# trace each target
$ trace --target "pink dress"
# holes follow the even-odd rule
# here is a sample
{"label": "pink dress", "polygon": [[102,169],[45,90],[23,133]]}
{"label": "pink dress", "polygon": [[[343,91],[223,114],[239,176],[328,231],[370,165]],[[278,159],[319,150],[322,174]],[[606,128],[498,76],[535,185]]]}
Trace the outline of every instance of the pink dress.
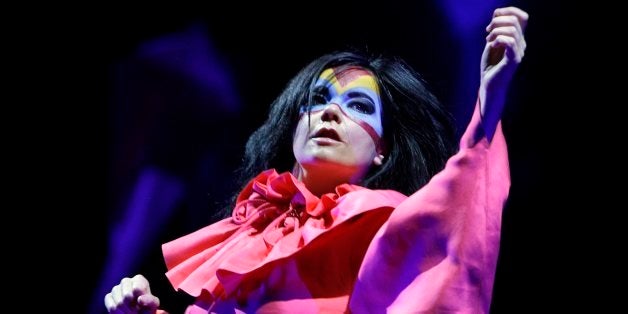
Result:
{"label": "pink dress", "polygon": [[163,245],[163,251],[168,270],[166,274],[173,286],[197,298],[196,302],[188,307],[185,313],[274,313],[279,312],[302,313],[386,312],[397,313],[488,313],[490,305],[500,239],[501,213],[509,191],[510,181],[506,145],[499,125],[492,141],[472,138],[481,129],[478,105],[461,141],[459,152],[448,160],[446,167],[427,184],[409,197],[392,190],[374,190],[347,184],[339,185],[334,191],[319,198],[309,192],[304,185],[289,173],[278,174],[273,170],[265,171],[251,181],[238,197],[233,216]]}

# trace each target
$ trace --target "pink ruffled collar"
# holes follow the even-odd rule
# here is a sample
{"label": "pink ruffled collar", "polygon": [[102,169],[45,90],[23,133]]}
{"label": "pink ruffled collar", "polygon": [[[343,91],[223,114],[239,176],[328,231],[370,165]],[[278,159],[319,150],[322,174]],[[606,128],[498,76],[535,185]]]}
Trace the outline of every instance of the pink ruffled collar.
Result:
{"label": "pink ruffled collar", "polygon": [[338,198],[350,192],[365,188],[356,185],[344,184],[337,186],[334,193],[328,193],[319,198],[311,193],[308,189],[289,172],[278,174],[273,168],[263,172],[252,180],[238,196],[232,215],[233,222],[244,227],[250,226],[259,232],[263,232],[266,244],[272,246],[284,235],[297,229],[306,221],[310,219],[315,219],[320,221],[319,227],[328,228],[333,221],[331,210],[335,207]]}
{"label": "pink ruffled collar", "polygon": [[228,296],[237,289],[244,278],[274,261],[292,255],[320,234],[333,227],[337,213],[334,209],[339,199],[348,193],[366,189],[357,185],[343,184],[336,187],[335,192],[326,194],[319,198],[313,194],[289,172],[278,174],[273,168],[263,172],[248,183],[238,197],[231,217],[213,224],[188,235],[164,244],[162,248],[167,266],[169,270],[166,274],[175,289],[180,289],[193,296],[210,295],[212,299]]}

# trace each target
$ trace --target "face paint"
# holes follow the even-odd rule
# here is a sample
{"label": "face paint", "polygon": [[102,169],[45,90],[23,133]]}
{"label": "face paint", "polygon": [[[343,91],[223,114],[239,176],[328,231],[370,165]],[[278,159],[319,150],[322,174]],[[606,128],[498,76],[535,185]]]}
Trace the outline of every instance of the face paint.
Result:
{"label": "face paint", "polygon": [[380,138],[383,134],[382,119],[382,104],[376,79],[370,72],[360,67],[352,66],[325,70],[321,74],[312,91],[310,104],[302,104],[300,116],[293,135],[293,150],[296,161],[295,170],[299,179],[307,181],[314,187],[318,177],[327,180],[332,176],[339,182],[360,182],[372,167],[381,165],[383,145]]}
{"label": "face paint", "polygon": [[[313,91],[312,103],[309,105],[310,113],[314,113],[323,110],[330,105],[337,105],[345,116],[361,126],[373,139],[376,144],[383,134],[381,115],[382,108],[379,90],[376,80],[370,72],[358,67],[343,68],[327,69],[321,73]],[[307,105],[301,107],[301,114],[306,113],[308,109]]]}

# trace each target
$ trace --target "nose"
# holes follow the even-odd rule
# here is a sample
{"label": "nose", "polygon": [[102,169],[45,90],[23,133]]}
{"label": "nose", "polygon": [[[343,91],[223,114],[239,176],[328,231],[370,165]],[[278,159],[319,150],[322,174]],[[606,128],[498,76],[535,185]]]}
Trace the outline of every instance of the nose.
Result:
{"label": "nose", "polygon": [[327,105],[323,111],[322,115],[321,120],[327,122],[335,121],[336,123],[340,123],[341,121],[342,110],[340,109],[339,105],[335,104],[336,103],[332,103],[328,105]]}

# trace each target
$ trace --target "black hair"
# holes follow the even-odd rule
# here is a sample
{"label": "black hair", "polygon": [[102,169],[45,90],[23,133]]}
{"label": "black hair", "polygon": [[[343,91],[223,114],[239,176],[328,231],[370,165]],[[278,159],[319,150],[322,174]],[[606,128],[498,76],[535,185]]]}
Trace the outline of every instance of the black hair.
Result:
{"label": "black hair", "polygon": [[447,160],[457,149],[455,126],[452,117],[431,92],[423,78],[404,61],[397,57],[371,56],[359,51],[342,51],[324,55],[304,67],[288,84],[284,90],[272,104],[268,117],[264,124],[251,135],[246,145],[243,163],[239,171],[238,185],[242,187],[263,170],[273,168],[280,172],[291,171],[296,162],[292,149],[293,132],[299,120],[300,108],[303,104],[309,103],[316,80],[325,69],[349,66],[361,67],[371,72],[376,78],[380,88],[383,111],[382,115],[386,156],[383,165],[372,167],[360,184],[371,189],[392,189],[408,195],[413,193],[428,182],[433,175],[442,170]]}

